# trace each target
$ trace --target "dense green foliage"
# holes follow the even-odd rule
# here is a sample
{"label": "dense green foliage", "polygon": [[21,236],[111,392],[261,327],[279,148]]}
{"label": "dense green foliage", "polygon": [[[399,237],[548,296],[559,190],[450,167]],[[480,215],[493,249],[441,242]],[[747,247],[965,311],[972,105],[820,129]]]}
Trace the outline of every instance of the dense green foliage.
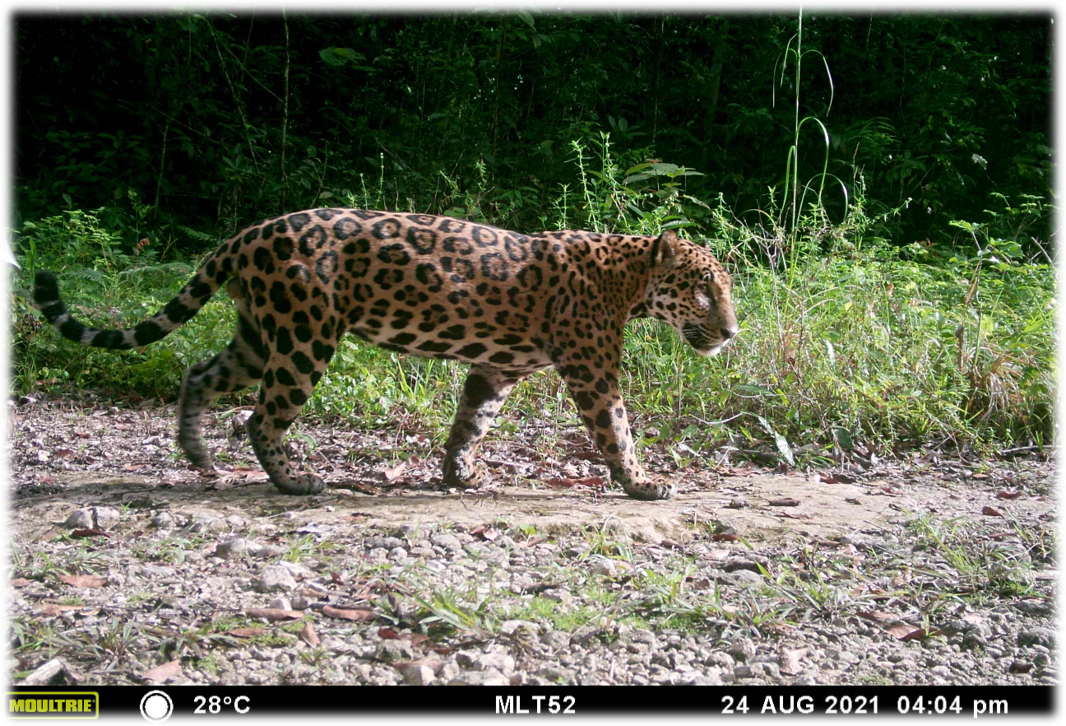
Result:
{"label": "dense green foliage", "polygon": [[[171,297],[218,236],[258,217],[315,205],[346,205],[452,214],[522,230],[574,227],[653,234],[668,224],[708,243],[734,274],[741,333],[726,354],[710,362],[692,355],[676,335],[651,322],[631,325],[626,357],[628,408],[653,419],[655,433],[681,460],[728,439],[762,439],[790,460],[801,443],[809,456],[862,441],[887,449],[929,444],[1045,443],[1050,439],[1055,372],[1049,130],[1049,22],[1043,17],[900,16],[730,17],[535,14],[410,16],[175,15],[18,19],[18,240],[23,272],[12,298],[17,390],[68,382],[173,399],[183,368],[225,345],[233,316],[226,302],[210,304],[180,334],[126,355],[80,349],[43,330],[23,294],[35,268],[56,269],[77,314],[108,328],[138,321]],[[388,425],[402,415],[443,432],[464,374],[462,366],[407,358],[353,343],[340,349],[308,409],[321,415],[358,417],[359,426]],[[556,376],[540,375],[518,388],[505,413],[577,421]]]}
{"label": "dense green foliage", "polygon": [[[17,18],[17,200],[22,219],[36,219],[68,207],[129,209],[129,192],[153,207],[153,241],[166,229],[182,244],[193,242],[180,226],[222,234],[267,214],[341,201],[349,190],[372,206],[459,213],[528,232],[559,219],[552,205],[561,184],[573,183],[572,140],[587,142],[607,130],[621,158],[636,162],[655,157],[703,172],[685,180],[688,192],[707,201],[720,193],[737,213],[765,206],[767,187],[782,188],[796,117],[794,71],[783,72],[784,50],[797,31],[798,17],[601,14],[288,15],[249,14],[57,17],[28,15]],[[829,133],[828,170],[837,180],[824,199],[835,219],[843,216],[843,183],[853,197],[862,178],[871,213],[904,207],[879,233],[896,243],[952,238],[951,219],[976,219],[989,205],[988,192],[1047,195],[1051,184],[1049,151],[1050,25],[1048,16],[877,15],[811,15],[803,18],[803,46],[822,54],[805,56],[798,115],[821,117]],[[822,170],[826,149],[816,124],[806,124],[799,135],[802,182]],[[568,207],[566,226],[585,227],[585,210]],[[1047,219],[1037,220],[1032,234],[1047,240]]]}

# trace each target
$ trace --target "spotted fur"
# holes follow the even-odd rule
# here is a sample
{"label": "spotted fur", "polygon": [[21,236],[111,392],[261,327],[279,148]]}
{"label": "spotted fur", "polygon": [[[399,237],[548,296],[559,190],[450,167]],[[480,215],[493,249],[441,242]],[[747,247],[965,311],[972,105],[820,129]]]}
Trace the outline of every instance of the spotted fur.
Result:
{"label": "spotted fur", "polygon": [[648,477],[638,462],[619,386],[624,323],[633,318],[653,317],[672,325],[699,354],[715,355],[737,331],[729,275],[709,251],[668,231],[657,237],[557,231],[526,235],[447,217],[344,209],[314,209],[257,222],[221,244],[177,295],[155,315],[127,331],[89,328],[69,315],[52,274],[42,271],[36,276],[35,304],[65,338],[91,346],[119,350],[145,346],[185,324],[224,284],[238,311],[236,335],[223,351],[187,371],[180,396],[178,443],[194,464],[209,469],[212,459],[202,443],[201,417],[211,399],[262,381],[257,405],[248,425],[253,450],[273,483],[285,494],[314,494],[325,488],[321,477],[292,468],[282,437],[311,395],[345,332],[386,349],[432,358],[455,359],[472,363],[446,447],[442,478],[446,485],[476,486],[481,476],[474,462],[475,451],[511,389],[531,373],[554,366],[564,380],[613,477],[631,498],[662,499],[674,495],[674,485]]}

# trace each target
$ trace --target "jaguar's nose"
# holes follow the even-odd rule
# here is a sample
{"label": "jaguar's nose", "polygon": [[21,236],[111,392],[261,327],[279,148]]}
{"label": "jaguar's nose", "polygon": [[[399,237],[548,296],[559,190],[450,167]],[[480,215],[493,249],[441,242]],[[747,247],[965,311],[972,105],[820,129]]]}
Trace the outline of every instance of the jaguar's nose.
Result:
{"label": "jaguar's nose", "polygon": [[734,329],[723,327],[720,332],[724,341],[727,341],[734,337],[737,331]]}

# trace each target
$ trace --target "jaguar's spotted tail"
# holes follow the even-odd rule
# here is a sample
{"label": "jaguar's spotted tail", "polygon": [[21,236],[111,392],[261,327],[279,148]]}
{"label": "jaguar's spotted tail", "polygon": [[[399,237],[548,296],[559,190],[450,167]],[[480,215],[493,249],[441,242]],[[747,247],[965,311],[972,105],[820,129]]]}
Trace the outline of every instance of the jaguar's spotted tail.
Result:
{"label": "jaguar's spotted tail", "polygon": [[56,277],[48,271],[38,271],[35,276],[34,303],[46,318],[65,338],[84,345],[115,350],[123,350],[141,347],[160,340],[193,317],[214,294],[227,275],[209,276],[202,267],[183,289],[155,315],[143,321],[133,328],[105,330],[90,327],[77,320],[68,312],[65,303],[61,300]]}

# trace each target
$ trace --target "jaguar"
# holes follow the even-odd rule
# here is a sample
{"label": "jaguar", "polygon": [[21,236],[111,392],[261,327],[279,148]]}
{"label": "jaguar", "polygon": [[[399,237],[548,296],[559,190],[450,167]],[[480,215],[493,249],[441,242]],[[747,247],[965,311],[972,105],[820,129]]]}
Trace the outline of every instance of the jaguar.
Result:
{"label": "jaguar", "polygon": [[609,234],[586,231],[547,231],[527,235],[446,216],[320,207],[256,222],[220,244],[172,300],[157,313],[129,329],[95,329],[75,319],[65,307],[54,274],[39,270],[34,283],[34,304],[63,337],[85,345],[114,350],[135,349],[158,341],[192,318],[223,285],[238,311],[235,336],[221,352],[187,370],[179,394],[177,443],[194,466],[212,469],[212,458],[202,439],[202,417],[212,399],[261,382],[257,404],[246,424],[252,448],[270,480],[282,493],[307,495],[323,492],[325,480],[292,464],[284,442],[285,433],[308,400],[346,333],[385,349],[436,359],[451,359],[470,363],[444,453],[442,485],[475,488],[485,475],[474,454],[513,387],[534,372],[553,367],[564,380],[584,424],[607,464],[611,478],[629,496],[641,500],[668,499],[677,491],[674,482],[646,474],[637,457],[620,386],[624,326],[631,319],[653,317],[673,327],[697,353],[709,357],[721,351],[738,332],[729,274],[709,250],[668,230],[656,236]]}

